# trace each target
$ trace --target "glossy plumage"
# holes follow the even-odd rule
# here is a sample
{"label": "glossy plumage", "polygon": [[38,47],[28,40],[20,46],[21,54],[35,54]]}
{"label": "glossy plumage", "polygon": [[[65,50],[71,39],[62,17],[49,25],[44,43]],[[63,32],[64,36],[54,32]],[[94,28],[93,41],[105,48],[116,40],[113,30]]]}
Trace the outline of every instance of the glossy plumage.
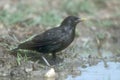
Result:
{"label": "glossy plumage", "polygon": [[75,29],[77,24],[82,21],[82,19],[74,16],[67,16],[69,17],[65,18],[59,27],[56,27],[48,30],[41,34],[39,34],[32,38],[32,40],[19,44],[18,48],[16,49],[21,49],[34,50],[44,54],[48,53],[52,53],[53,55],[53,59],[57,58],[56,57],[56,54],[55,53],[60,51],[64,49],[69,46],[74,39],[75,35]]}

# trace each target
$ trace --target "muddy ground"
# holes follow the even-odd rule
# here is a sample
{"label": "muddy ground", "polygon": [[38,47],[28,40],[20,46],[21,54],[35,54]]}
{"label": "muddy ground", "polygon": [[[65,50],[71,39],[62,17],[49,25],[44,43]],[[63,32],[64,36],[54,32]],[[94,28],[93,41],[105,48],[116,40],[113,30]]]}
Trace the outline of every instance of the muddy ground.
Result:
{"label": "muddy ground", "polygon": [[[86,16],[89,20],[85,22],[77,25],[76,33],[76,37],[72,44],[69,47],[62,51],[57,54],[57,63],[53,63],[51,59],[51,54],[45,55],[46,58],[51,65],[50,67],[46,65],[44,61],[42,60],[40,55],[36,53],[31,51],[27,51],[11,52],[10,50],[14,48],[22,41],[23,41],[33,35],[41,33],[50,28],[53,28],[50,26],[46,27],[46,25],[37,24],[29,27],[24,24],[27,20],[31,19],[31,17],[26,20],[20,21],[11,25],[7,25],[4,21],[0,21],[0,80],[48,80],[44,78],[44,74],[51,68],[54,68],[57,75],[55,78],[50,80],[64,80],[69,76],[67,75],[72,75],[72,77],[80,76],[82,74],[82,70],[78,70],[78,67],[85,68],[96,65],[100,62],[104,62],[104,67],[108,67],[110,66],[106,64],[109,62],[120,62],[120,25],[119,20],[120,22],[120,16],[114,16],[113,14],[117,13],[118,12],[119,14],[120,1],[118,0],[111,1],[105,0],[107,1],[103,4],[107,6],[105,7],[104,7],[96,12],[96,14],[92,15],[83,12],[81,15]],[[3,10],[10,10],[14,12],[14,10],[18,10],[17,9],[10,6],[14,6],[14,7],[20,3],[20,1],[16,0],[3,0],[1,1],[0,2],[0,9]],[[39,1],[39,0],[32,1],[32,0],[25,1],[21,0],[22,5],[30,5],[35,7],[33,8],[37,8],[38,6],[39,5],[35,6]],[[41,8],[37,11],[46,11],[53,8],[54,10],[57,5],[55,4],[59,4],[59,1],[54,1],[49,3],[53,5],[52,8],[47,7]],[[102,22],[106,21],[107,20],[111,20],[113,23],[110,25],[98,25],[100,24],[95,25],[97,21]],[[64,13],[62,16],[61,20],[70,14]],[[48,4],[47,0],[45,0],[46,2],[44,3]],[[92,21],[92,24],[89,23],[89,21]],[[33,17],[39,15],[37,14],[38,15],[33,15]],[[96,0],[90,0],[94,2]],[[70,79],[68,80],[72,80],[74,79]],[[80,15],[79,13],[78,16],[80,16]],[[109,24],[111,23],[106,23]]]}

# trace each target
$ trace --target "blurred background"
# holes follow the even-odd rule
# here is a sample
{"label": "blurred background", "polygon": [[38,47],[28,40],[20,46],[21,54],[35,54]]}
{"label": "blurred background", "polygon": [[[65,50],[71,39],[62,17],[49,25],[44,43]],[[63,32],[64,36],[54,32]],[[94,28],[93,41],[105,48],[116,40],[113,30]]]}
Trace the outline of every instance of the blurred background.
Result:
{"label": "blurred background", "polygon": [[[101,50],[102,55],[106,57],[112,57],[116,56],[116,57],[120,56],[120,0],[0,0],[0,44],[2,45],[0,50],[0,54],[2,57],[5,52],[6,48],[10,48],[19,43],[19,42],[24,40],[35,34],[38,34],[43,32],[48,29],[58,26],[64,18],[70,15],[87,18],[87,21],[78,25],[76,31],[76,38],[75,40],[70,47],[62,52],[67,54],[67,58],[71,58],[71,54],[73,58],[73,55],[76,59],[80,59],[75,55],[83,56],[84,54],[88,56],[90,55],[97,56],[99,52],[98,50]],[[15,64],[12,62],[11,62],[11,63]],[[2,46],[4,45],[5,47]],[[75,62],[74,60],[73,63]]]}

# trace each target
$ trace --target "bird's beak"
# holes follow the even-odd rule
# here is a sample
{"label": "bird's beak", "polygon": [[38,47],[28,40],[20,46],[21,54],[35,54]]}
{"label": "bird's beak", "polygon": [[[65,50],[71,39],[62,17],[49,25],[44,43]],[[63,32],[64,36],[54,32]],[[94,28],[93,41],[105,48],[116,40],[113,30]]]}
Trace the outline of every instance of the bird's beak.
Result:
{"label": "bird's beak", "polygon": [[75,22],[77,23],[82,22],[88,20],[85,18],[78,18]]}
{"label": "bird's beak", "polygon": [[87,20],[87,18],[80,18],[79,21],[82,22]]}

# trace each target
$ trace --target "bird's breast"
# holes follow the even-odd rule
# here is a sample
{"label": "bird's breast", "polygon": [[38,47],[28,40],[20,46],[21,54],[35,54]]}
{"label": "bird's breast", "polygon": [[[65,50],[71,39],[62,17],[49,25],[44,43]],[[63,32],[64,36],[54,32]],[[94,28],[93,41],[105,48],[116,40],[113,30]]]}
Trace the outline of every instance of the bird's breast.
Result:
{"label": "bird's breast", "polygon": [[70,32],[65,35],[64,36],[62,40],[62,44],[61,44],[63,48],[65,48],[69,46],[72,42],[74,39],[75,34],[72,32]]}

